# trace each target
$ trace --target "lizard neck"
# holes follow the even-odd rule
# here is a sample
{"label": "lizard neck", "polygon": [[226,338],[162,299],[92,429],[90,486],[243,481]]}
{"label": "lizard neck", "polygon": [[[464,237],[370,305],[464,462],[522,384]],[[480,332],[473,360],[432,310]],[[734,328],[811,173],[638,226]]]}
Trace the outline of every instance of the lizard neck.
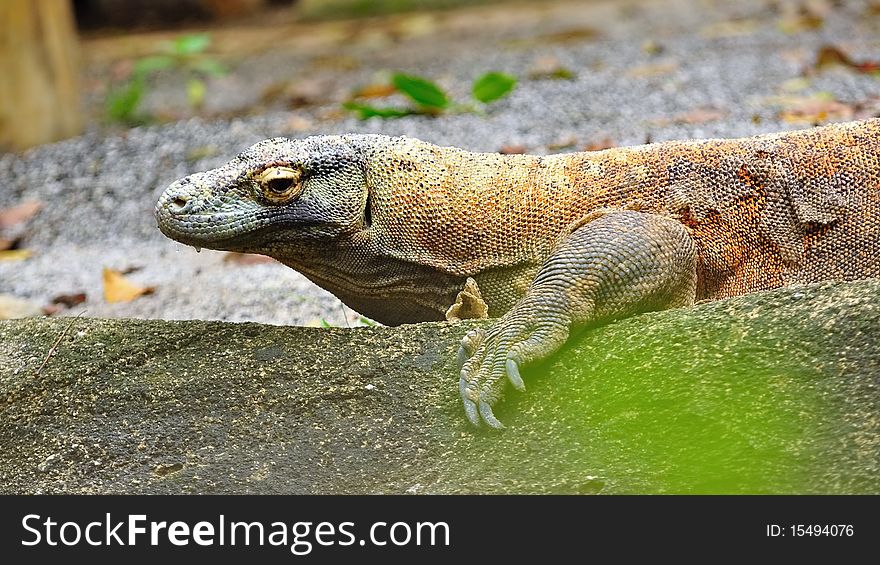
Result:
{"label": "lizard neck", "polygon": [[367,233],[361,233],[350,240],[340,241],[313,253],[299,251],[295,253],[276,255],[278,260],[301,273],[314,283],[333,294],[349,307],[366,316],[387,325],[393,325],[445,319],[445,313],[465,283],[464,279],[432,268],[386,256],[381,254]]}
{"label": "lizard neck", "polygon": [[441,147],[409,138],[396,138],[387,146],[368,154],[365,160],[374,238],[386,256],[431,267],[459,276],[472,276],[488,268],[532,267],[546,258],[554,247],[556,237],[594,205],[592,192],[572,183],[566,171],[566,156],[539,156],[474,153],[450,147]]}

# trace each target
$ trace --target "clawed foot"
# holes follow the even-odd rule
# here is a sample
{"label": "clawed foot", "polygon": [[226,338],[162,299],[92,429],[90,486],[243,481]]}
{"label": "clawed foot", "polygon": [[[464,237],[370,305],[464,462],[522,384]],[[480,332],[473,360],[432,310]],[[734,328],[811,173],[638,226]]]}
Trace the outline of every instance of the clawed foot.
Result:
{"label": "clawed foot", "polygon": [[662,216],[633,211],[609,211],[598,216],[590,215],[574,229],[545,262],[522,299],[490,328],[472,330],[463,340],[458,355],[460,367],[460,393],[468,419],[475,425],[483,423],[498,429],[504,427],[493,414],[492,406],[500,400],[507,381],[520,391],[525,389],[519,368],[548,356],[564,344],[573,325],[580,327],[629,315],[634,312],[688,305],[693,303],[696,287],[696,246],[687,228],[676,220]]}
{"label": "clawed foot", "polygon": [[542,321],[508,319],[504,317],[487,330],[480,328],[470,331],[463,339],[456,358],[460,369],[460,393],[467,417],[472,424],[478,425],[482,422],[495,429],[503,429],[504,425],[494,415],[492,406],[501,399],[506,382],[510,382],[519,391],[525,391],[525,385],[520,374],[520,366],[540,359],[551,353],[564,343],[568,336],[568,325],[546,319]]}

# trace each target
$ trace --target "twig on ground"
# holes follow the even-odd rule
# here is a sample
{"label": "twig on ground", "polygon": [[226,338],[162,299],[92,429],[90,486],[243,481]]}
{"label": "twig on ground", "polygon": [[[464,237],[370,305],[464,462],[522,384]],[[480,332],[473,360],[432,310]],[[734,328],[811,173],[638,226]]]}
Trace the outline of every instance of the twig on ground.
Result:
{"label": "twig on ground", "polygon": [[83,310],[66,326],[49,350],[44,360],[36,372],[36,376],[39,376],[44,367],[46,366],[49,360],[55,353],[58,346],[78,318],[84,314],[87,310]]}
{"label": "twig on ground", "polygon": [[351,327],[348,320],[346,311],[344,303],[341,301],[339,302],[343,317],[343,319],[345,322],[347,327],[350,329]]}

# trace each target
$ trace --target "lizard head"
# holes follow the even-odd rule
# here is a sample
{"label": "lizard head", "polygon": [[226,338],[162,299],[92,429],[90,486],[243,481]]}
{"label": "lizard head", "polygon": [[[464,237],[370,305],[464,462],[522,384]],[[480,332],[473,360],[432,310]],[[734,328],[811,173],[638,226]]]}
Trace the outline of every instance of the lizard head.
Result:
{"label": "lizard head", "polygon": [[259,142],[219,168],[190,175],[171,184],[159,198],[155,211],[159,229],[169,238],[200,248],[260,253],[274,256],[315,251],[324,243],[351,237],[369,227],[369,216],[363,158],[352,136],[316,136],[298,140],[276,138]]}

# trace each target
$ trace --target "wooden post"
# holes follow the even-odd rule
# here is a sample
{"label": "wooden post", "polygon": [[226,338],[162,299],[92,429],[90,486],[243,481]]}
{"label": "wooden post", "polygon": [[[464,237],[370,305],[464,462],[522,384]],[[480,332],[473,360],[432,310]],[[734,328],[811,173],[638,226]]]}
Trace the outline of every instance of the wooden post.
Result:
{"label": "wooden post", "polygon": [[79,97],[79,68],[77,39],[71,3],[67,0],[1,0],[0,5],[0,150],[18,150],[75,135],[81,131],[82,119]]}

